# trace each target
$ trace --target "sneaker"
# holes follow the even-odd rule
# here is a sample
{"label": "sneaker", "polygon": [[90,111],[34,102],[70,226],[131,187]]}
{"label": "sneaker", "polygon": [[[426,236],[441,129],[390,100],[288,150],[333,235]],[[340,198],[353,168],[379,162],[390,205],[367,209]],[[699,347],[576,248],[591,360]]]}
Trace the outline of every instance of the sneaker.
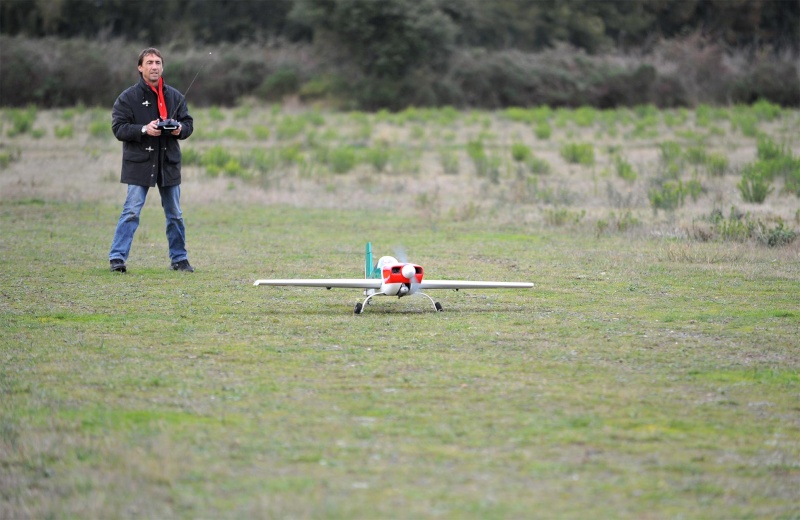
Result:
{"label": "sneaker", "polygon": [[189,272],[194,272],[194,268],[190,265],[188,260],[185,259],[180,261],[171,263],[171,269],[173,270]]}
{"label": "sneaker", "polygon": [[110,259],[110,270],[113,272],[118,272],[125,273],[127,269],[124,260],[120,259]]}

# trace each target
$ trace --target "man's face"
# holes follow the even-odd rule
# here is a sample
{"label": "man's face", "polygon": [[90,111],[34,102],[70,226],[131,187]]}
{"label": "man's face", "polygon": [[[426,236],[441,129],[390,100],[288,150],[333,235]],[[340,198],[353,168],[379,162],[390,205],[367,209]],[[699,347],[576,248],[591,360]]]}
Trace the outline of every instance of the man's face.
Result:
{"label": "man's face", "polygon": [[147,82],[153,85],[157,85],[160,78],[163,72],[163,66],[161,58],[153,54],[148,54],[143,57],[142,64],[137,67],[139,71]]}

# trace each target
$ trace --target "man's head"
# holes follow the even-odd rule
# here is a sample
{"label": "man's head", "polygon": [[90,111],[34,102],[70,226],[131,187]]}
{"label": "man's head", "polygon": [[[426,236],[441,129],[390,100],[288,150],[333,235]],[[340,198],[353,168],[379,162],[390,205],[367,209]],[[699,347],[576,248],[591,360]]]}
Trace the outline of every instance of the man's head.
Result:
{"label": "man's head", "polygon": [[161,54],[159,50],[155,48],[146,48],[139,54],[138,63],[138,71],[147,82],[154,86],[158,84],[160,78],[163,72],[163,62]]}

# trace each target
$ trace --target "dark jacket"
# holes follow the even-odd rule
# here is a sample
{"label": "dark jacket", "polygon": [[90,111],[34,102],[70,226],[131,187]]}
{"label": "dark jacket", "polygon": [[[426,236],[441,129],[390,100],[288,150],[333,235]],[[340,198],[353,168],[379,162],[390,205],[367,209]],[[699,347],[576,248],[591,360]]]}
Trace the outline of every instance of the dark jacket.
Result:
{"label": "dark jacket", "polygon": [[181,152],[178,140],[187,138],[193,133],[193,118],[189,115],[184,96],[177,90],[165,84],[163,90],[169,116],[181,122],[182,128],[179,136],[174,136],[168,131],[163,131],[160,137],[153,137],[140,132],[143,126],[158,118],[157,96],[140,75],[139,82],[122,92],[115,102],[112,111],[112,130],[117,139],[123,143],[121,183],[154,187],[158,181],[162,187],[179,185],[181,181]]}

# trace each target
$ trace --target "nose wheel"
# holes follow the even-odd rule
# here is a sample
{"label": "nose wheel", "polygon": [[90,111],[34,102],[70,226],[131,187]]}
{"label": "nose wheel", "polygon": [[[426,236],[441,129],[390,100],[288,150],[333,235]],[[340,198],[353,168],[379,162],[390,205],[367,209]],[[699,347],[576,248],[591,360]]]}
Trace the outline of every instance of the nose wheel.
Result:
{"label": "nose wheel", "polygon": [[360,303],[356,303],[354,310],[354,314],[356,314],[357,315],[362,313],[363,311],[363,307],[362,303],[358,302]]}

